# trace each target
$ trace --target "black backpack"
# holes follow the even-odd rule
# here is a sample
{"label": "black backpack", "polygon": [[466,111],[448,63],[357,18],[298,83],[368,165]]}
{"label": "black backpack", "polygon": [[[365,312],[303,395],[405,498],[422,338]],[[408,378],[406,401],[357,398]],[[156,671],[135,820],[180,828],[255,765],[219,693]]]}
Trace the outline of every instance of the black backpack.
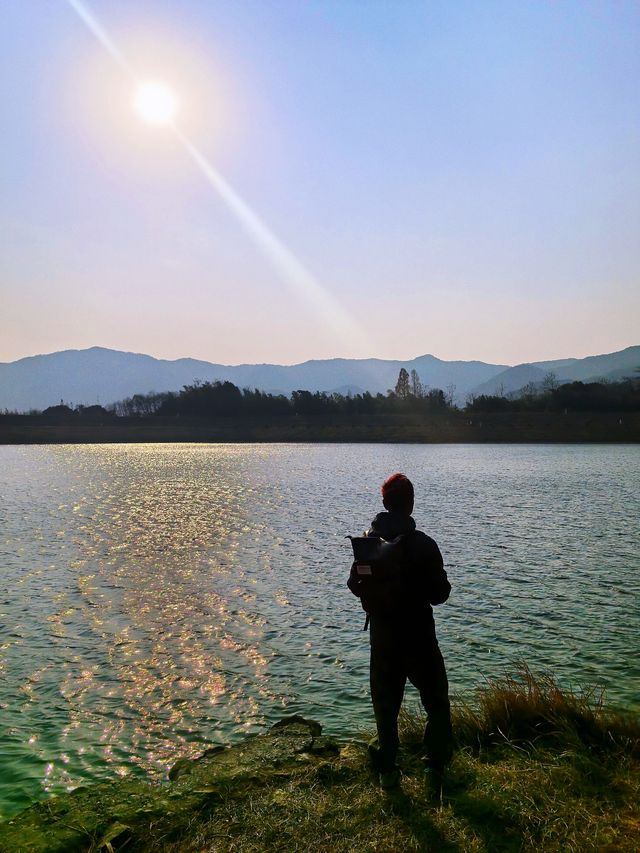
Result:
{"label": "black backpack", "polygon": [[[410,591],[408,558],[407,551],[408,535],[402,534],[392,540],[388,541],[375,536],[349,537],[353,548],[354,559],[348,583],[349,588],[360,600],[363,608],[367,614],[382,614],[389,615],[403,611],[407,606]],[[369,623],[367,618],[365,629]]]}

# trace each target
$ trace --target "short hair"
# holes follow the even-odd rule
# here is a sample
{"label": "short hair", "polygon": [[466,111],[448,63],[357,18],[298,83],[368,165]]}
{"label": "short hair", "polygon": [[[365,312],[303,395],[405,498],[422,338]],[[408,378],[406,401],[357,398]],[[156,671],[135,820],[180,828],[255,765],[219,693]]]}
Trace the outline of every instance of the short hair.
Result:
{"label": "short hair", "polygon": [[413,502],[414,496],[414,489],[412,484],[405,474],[397,472],[386,479],[381,488],[381,492],[384,505],[390,511],[403,509],[408,505]]}

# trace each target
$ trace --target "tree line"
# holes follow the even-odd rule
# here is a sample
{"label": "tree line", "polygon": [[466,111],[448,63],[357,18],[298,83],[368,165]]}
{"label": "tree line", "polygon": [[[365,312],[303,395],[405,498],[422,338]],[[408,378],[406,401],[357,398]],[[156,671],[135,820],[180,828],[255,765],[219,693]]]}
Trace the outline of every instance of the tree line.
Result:
{"label": "tree line", "polygon": [[202,382],[196,381],[176,393],[136,395],[114,405],[115,414],[126,416],[150,416],[283,415],[298,415],[303,416],[400,414],[431,415],[463,410],[467,413],[515,412],[522,411],[595,411],[640,411],[640,379],[627,379],[617,382],[573,382],[560,384],[551,373],[537,386],[530,383],[515,394],[469,396],[464,407],[458,407],[455,402],[456,386],[450,385],[446,391],[436,388],[431,389],[421,381],[417,372],[401,368],[395,387],[384,394],[367,392],[347,394],[302,390],[295,391],[289,396],[248,389],[240,389],[229,381]]}
{"label": "tree line", "polygon": [[178,392],[168,392],[161,394],[138,394],[114,404],[113,411],[120,416],[187,416],[196,417],[260,415],[275,416],[298,415],[308,417],[327,415],[389,414],[402,412],[429,413],[445,412],[454,408],[452,400],[440,389],[429,389],[421,383],[415,370],[411,375],[403,368],[400,372],[396,386],[385,394],[365,392],[354,394],[301,390],[294,391],[291,395],[273,394],[255,389],[241,389],[229,381],[195,382],[185,386]]}
{"label": "tree line", "polygon": [[530,385],[526,386],[516,395],[482,395],[470,398],[466,403],[465,412],[476,413],[537,411],[574,412],[640,412],[640,380],[632,378],[617,382],[584,382],[578,381],[562,384],[548,382],[541,387]]}
{"label": "tree line", "polygon": [[[106,408],[98,405],[73,407],[62,402],[41,412],[30,412],[63,419],[70,418],[97,421],[115,417],[202,417],[301,416],[305,417],[375,415],[399,414],[433,416],[460,411],[455,401],[455,386],[449,386],[446,391],[423,384],[415,369],[410,372],[402,367],[394,387],[385,394],[365,392],[350,394],[302,390],[296,390],[290,396],[270,393],[256,389],[241,389],[229,381],[204,382],[197,380],[176,392],[137,394],[117,402]],[[628,379],[618,382],[575,382],[559,384],[550,373],[539,386],[530,384],[515,394],[504,394],[469,396],[462,411],[469,414],[501,412],[542,411],[625,412],[640,411],[640,379]]]}

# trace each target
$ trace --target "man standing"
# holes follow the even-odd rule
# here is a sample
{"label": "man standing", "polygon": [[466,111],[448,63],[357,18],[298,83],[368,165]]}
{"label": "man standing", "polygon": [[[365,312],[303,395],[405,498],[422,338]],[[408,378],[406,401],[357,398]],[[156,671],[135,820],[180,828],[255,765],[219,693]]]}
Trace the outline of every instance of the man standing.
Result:
{"label": "man standing", "polygon": [[[432,607],[447,600],[451,589],[436,542],[418,529],[412,517],[414,501],[414,486],[404,474],[396,473],[385,481],[381,490],[385,511],[376,516],[367,535],[388,541],[401,537],[401,583],[387,607],[369,607],[370,637],[370,681],[372,702],[377,726],[378,744],[370,746],[370,753],[383,788],[393,788],[399,783],[400,773],[395,761],[399,745],[397,721],[407,678],[418,689],[428,720],[424,734],[425,757],[435,790],[440,792],[443,769],[452,756],[452,738],[448,684],[444,662],[437,642]],[[356,596],[362,597],[366,581],[358,574],[355,562],[347,585]]]}

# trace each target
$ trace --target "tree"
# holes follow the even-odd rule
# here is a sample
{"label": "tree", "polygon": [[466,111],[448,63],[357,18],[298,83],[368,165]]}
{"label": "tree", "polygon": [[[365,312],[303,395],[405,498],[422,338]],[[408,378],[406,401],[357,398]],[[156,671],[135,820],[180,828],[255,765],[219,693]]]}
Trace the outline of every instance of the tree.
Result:
{"label": "tree", "polygon": [[450,383],[447,387],[445,397],[447,404],[448,408],[453,408],[455,404],[456,394],[456,383]]}
{"label": "tree", "polygon": [[441,389],[433,388],[424,396],[429,410],[434,411],[441,411],[446,409],[447,405],[445,395]]}
{"label": "tree", "polygon": [[67,405],[61,400],[60,404],[48,407],[41,413],[46,416],[62,419],[73,417],[75,417],[76,413],[71,407]]}
{"label": "tree", "polygon": [[548,371],[545,375],[542,381],[541,386],[543,391],[548,393],[553,391],[557,389],[560,384],[556,375],[553,371]]}
{"label": "tree", "polygon": [[96,422],[100,422],[113,417],[113,414],[99,404],[97,404],[86,406],[80,404],[76,406],[76,412],[81,419]]}
{"label": "tree", "polygon": [[421,381],[418,373],[414,367],[411,372],[410,376],[411,394],[417,398],[421,398],[424,394],[424,387]]}
{"label": "tree", "polygon": [[400,370],[397,382],[395,388],[395,394],[400,399],[407,399],[411,393],[410,379],[408,373],[404,367],[400,369]]}
{"label": "tree", "polygon": [[500,395],[481,395],[474,398],[467,403],[465,412],[480,412],[484,413],[495,412],[500,412],[516,410],[517,404]]}
{"label": "tree", "polygon": [[538,390],[535,382],[531,381],[523,386],[520,390],[519,394],[521,398],[528,399],[530,400],[536,397]]}

